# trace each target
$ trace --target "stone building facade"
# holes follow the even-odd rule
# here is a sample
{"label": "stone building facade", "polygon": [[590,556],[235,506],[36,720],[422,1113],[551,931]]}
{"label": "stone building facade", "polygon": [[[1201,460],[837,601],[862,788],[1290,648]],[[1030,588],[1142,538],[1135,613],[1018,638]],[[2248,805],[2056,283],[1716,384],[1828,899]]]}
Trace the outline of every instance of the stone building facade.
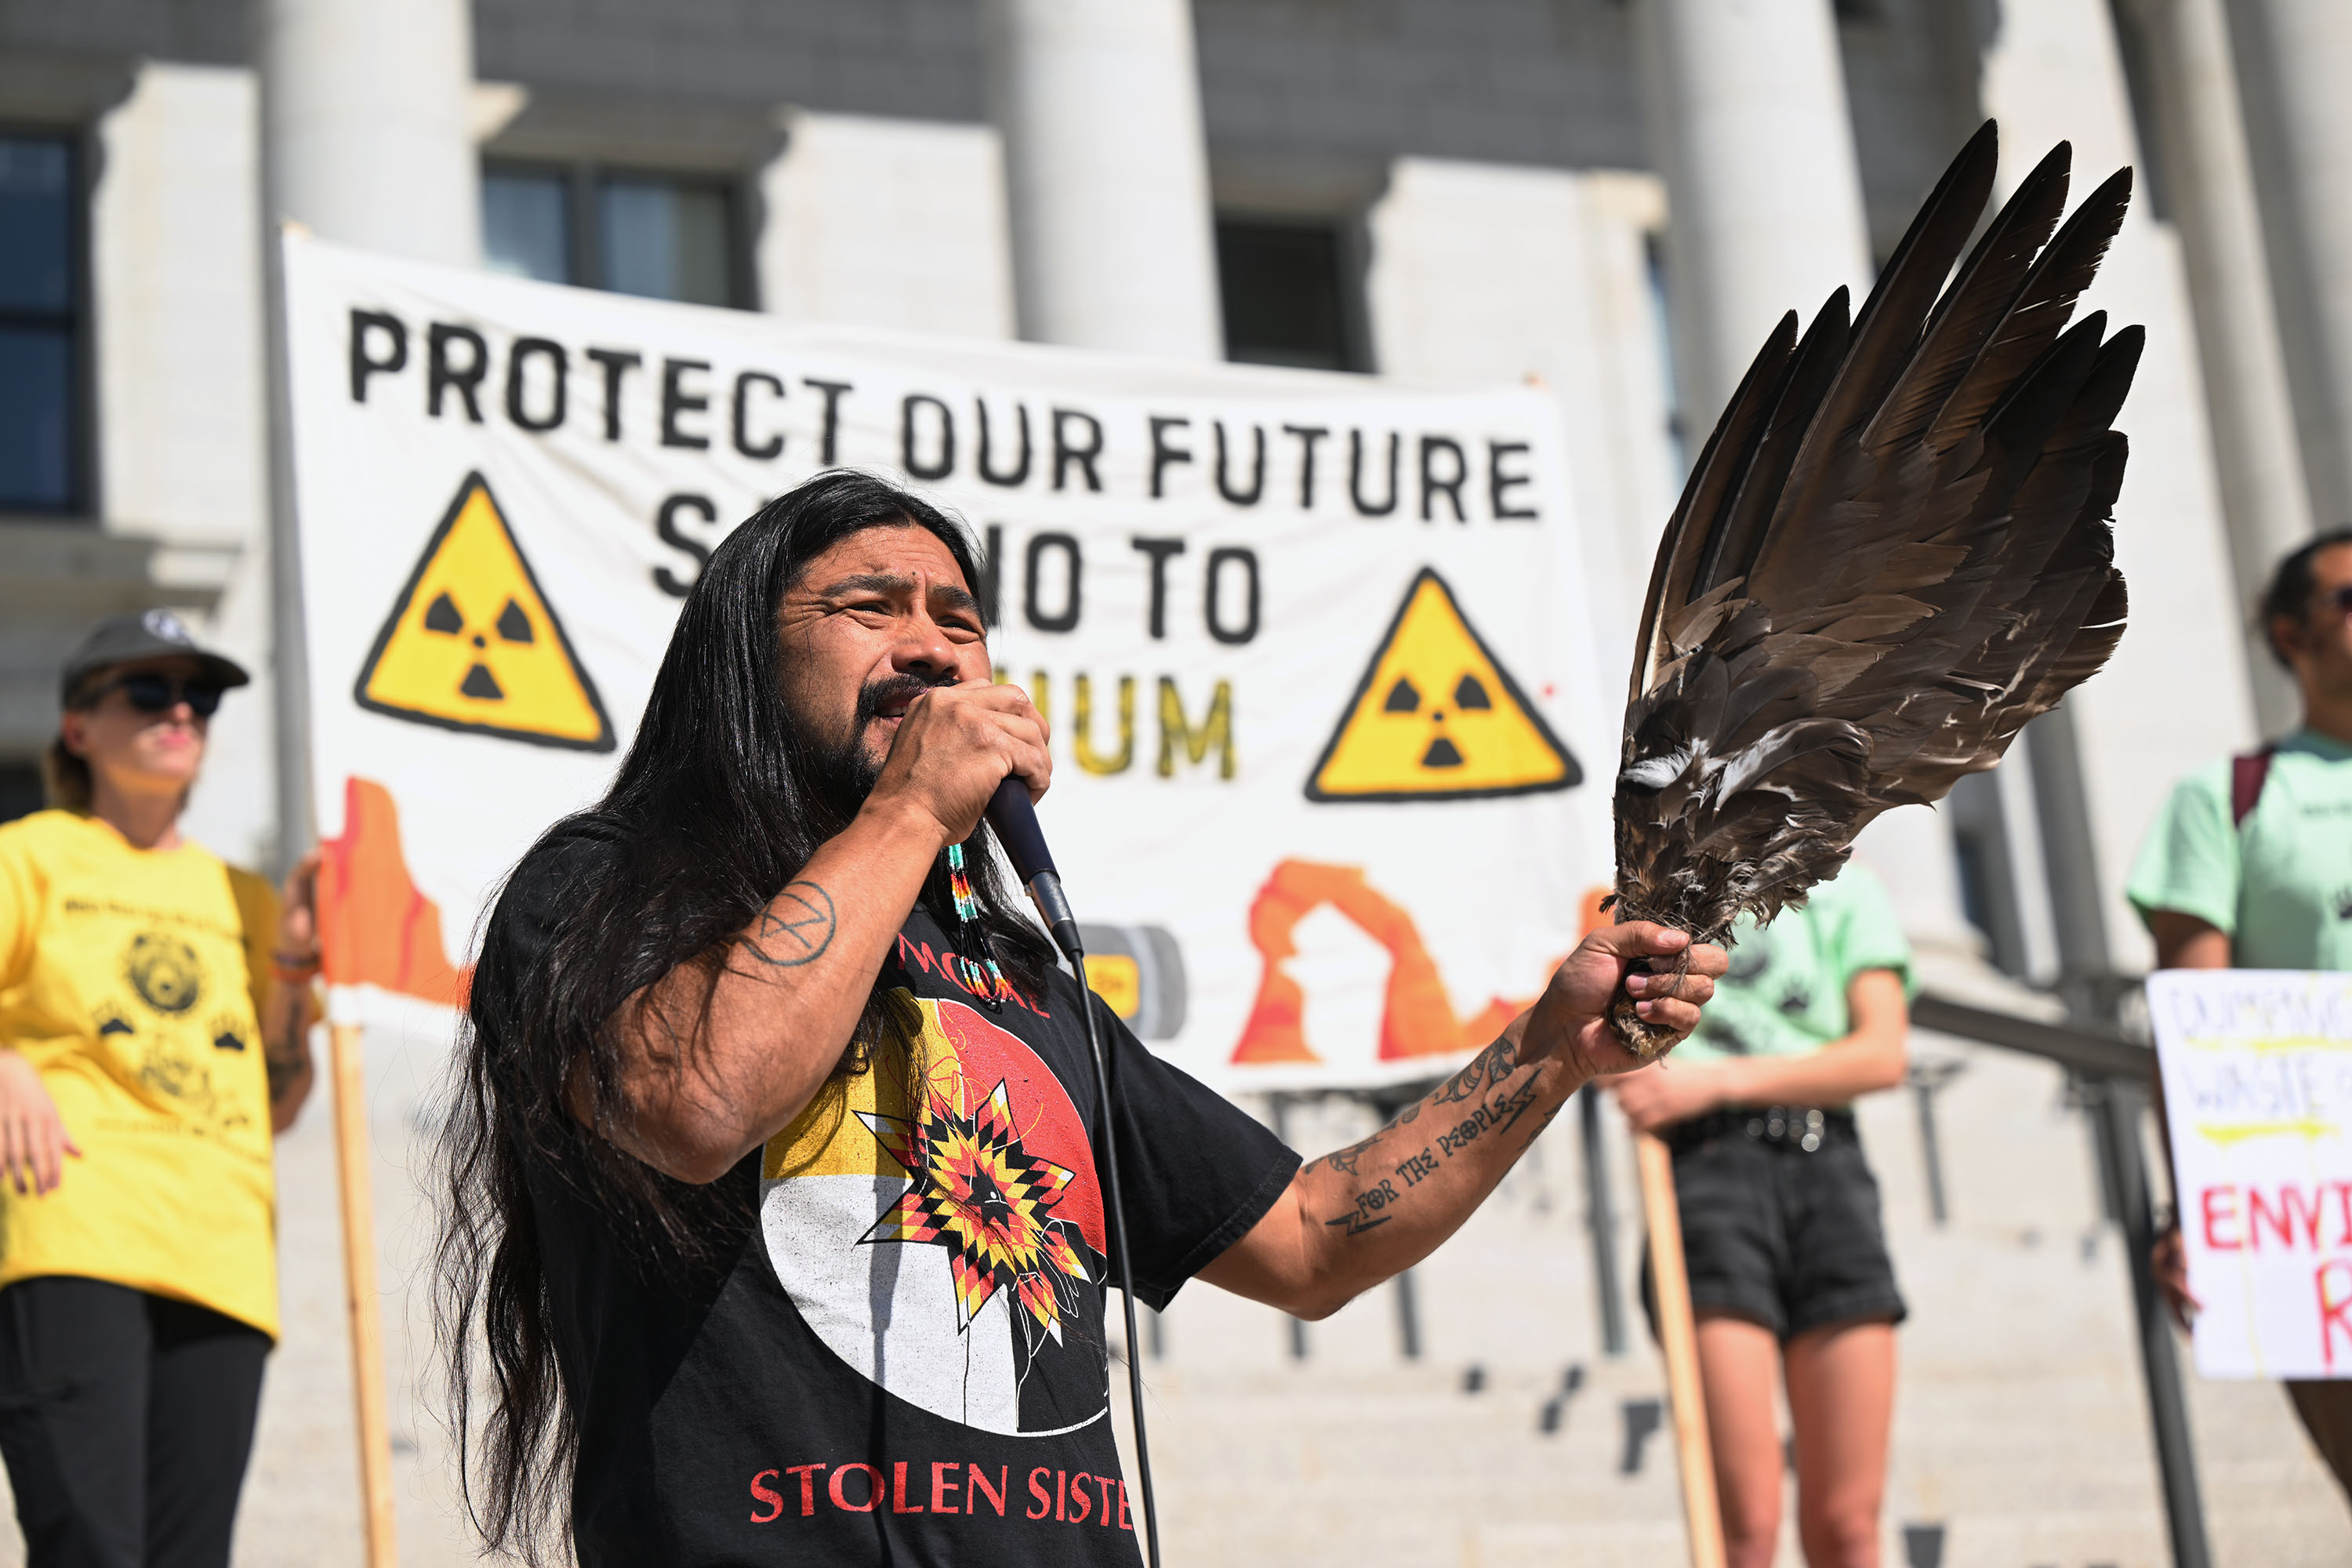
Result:
{"label": "stone building facade", "polygon": [[[2137,622],[2112,669],[1940,815],[1890,817],[1867,841],[1922,941],[1982,945],[2026,976],[2146,964],[2148,952],[2112,889],[2172,779],[2292,717],[2246,631],[2246,605],[2272,559],[2352,508],[2352,102],[2333,85],[2352,64],[2352,12],[2330,0],[121,0],[78,5],[0,1],[0,811],[37,803],[37,754],[54,731],[56,661],[95,612],[162,603],[202,616],[219,642],[266,671],[273,640],[267,231],[289,216],[330,237],[457,263],[834,322],[1318,366],[1443,386],[1540,381],[1562,400],[1603,647],[1622,647],[1686,456],[1773,317],[1867,281],[1946,161],[1983,116],[2000,118],[2011,182],[2058,139],[2074,142],[2080,191],[2123,163],[2140,170],[2140,196],[2095,303],[2149,327],[2149,352],[2124,421],[2136,447],[2118,530]],[[278,805],[291,769],[267,678],[216,721],[216,761],[193,808],[195,832],[234,858],[277,863],[303,831]]]}

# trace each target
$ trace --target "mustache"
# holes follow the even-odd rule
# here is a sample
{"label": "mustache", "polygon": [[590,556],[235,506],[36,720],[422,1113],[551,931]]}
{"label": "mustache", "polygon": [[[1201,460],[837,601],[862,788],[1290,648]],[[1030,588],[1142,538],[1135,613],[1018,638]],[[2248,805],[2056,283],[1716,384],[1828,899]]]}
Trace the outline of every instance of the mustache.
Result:
{"label": "mustache", "polygon": [[856,706],[855,727],[859,733],[868,722],[881,716],[885,706],[901,706],[928,690],[958,684],[956,678],[949,673],[933,679],[912,674],[902,674],[866,684],[861,688]]}

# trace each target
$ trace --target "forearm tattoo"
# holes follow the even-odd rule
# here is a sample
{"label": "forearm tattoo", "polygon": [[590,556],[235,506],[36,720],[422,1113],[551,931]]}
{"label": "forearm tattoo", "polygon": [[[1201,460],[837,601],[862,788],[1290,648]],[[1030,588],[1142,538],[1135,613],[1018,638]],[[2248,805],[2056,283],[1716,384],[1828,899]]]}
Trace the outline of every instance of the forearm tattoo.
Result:
{"label": "forearm tattoo", "polygon": [[828,951],[836,929],[836,908],[829,892],[813,881],[796,880],[789,884],[771,905],[761,911],[750,933],[739,939],[739,945],[757,961],[772,968],[796,968],[813,962]]}
{"label": "forearm tattoo", "polygon": [[[1367,1138],[1313,1163],[1359,1180],[1349,1209],[1323,1223],[1349,1236],[1360,1235],[1386,1224],[1409,1193],[1475,1142],[1513,1130],[1536,1105],[1539,1096],[1536,1076],[1507,1088],[1505,1082],[1519,1065],[1515,1046],[1506,1037],[1497,1039],[1425,1098],[1406,1108],[1393,1122]],[[1438,1131],[1433,1141],[1412,1149],[1395,1134],[1417,1120],[1425,1108],[1453,1120]],[[1520,1146],[1522,1152],[1559,1112],[1556,1105],[1541,1118]],[[1362,1168],[1370,1157],[1374,1173],[1394,1153],[1403,1154],[1386,1175],[1367,1174]],[[1389,1154],[1376,1152],[1385,1143]],[[1446,1107],[1467,1106],[1458,1112]]]}
{"label": "forearm tattoo", "polygon": [[1384,1128],[1358,1142],[1323,1156],[1319,1162],[1311,1163],[1309,1167],[1318,1163],[1350,1175],[1359,1174],[1359,1165],[1362,1155],[1381,1142],[1388,1130]]}

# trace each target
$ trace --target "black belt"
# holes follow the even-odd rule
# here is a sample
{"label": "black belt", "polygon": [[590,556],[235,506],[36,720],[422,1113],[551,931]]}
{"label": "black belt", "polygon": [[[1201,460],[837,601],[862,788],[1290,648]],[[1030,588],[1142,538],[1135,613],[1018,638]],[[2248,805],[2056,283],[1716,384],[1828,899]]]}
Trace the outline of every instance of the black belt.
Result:
{"label": "black belt", "polygon": [[1833,1142],[1855,1142],[1859,1135],[1852,1111],[1776,1105],[1759,1109],[1720,1110],[1676,1124],[1662,1134],[1671,1150],[1679,1154],[1717,1139],[1737,1135],[1793,1152],[1811,1153]]}

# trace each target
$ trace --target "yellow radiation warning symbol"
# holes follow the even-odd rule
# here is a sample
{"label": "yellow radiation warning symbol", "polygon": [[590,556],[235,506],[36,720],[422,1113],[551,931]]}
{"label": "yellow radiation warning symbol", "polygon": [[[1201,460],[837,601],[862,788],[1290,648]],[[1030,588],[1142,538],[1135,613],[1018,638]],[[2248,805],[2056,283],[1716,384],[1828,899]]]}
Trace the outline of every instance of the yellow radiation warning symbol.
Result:
{"label": "yellow radiation warning symbol", "polygon": [[614,736],[593,681],[582,666],[479,472],[468,474],[379,633],[354,689],[360,707],[394,717],[448,729],[479,732],[541,745],[599,752],[614,750]]}
{"label": "yellow radiation warning symbol", "polygon": [[1580,768],[1471,626],[1445,583],[1425,567],[1415,578],[1306,786],[1307,799],[1321,802],[1433,801],[1525,794],[1569,788],[1581,782]]}

